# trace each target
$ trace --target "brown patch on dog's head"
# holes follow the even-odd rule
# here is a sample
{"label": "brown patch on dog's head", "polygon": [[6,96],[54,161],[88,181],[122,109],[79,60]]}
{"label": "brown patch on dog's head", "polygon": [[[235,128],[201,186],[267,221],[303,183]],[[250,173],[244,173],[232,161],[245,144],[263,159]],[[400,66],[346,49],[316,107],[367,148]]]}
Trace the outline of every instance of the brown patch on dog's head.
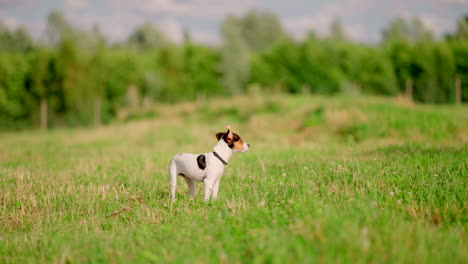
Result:
{"label": "brown patch on dog's head", "polygon": [[220,132],[216,134],[216,137],[218,141],[224,136],[225,132]]}
{"label": "brown patch on dog's head", "polygon": [[234,151],[240,152],[245,151],[249,148],[245,146],[247,145],[238,134],[232,132],[231,127],[227,126],[228,129],[227,132],[220,132],[216,134],[216,137],[218,141],[222,139],[227,143],[230,148]]}

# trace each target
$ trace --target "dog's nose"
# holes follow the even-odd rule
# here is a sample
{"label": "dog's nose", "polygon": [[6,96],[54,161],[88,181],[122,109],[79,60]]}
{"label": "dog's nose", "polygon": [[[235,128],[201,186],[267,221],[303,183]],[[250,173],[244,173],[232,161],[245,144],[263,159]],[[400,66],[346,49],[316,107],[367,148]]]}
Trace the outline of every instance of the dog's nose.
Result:
{"label": "dog's nose", "polygon": [[250,144],[247,144],[248,147],[250,147]]}

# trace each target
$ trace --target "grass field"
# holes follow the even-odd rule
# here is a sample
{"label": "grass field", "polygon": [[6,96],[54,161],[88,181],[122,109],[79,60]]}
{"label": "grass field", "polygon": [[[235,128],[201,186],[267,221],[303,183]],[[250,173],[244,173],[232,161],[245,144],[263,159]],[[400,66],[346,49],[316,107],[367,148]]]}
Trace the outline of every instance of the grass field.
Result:
{"label": "grass field", "polygon": [[[403,100],[369,97],[297,97],[272,95],[267,98],[259,96],[243,97],[173,105],[159,105],[149,111],[128,116],[132,121],[122,121],[101,128],[59,129],[48,131],[4,132],[0,134],[0,263],[76,263],[80,262],[239,263],[468,263],[468,108],[464,106],[444,106],[412,105]],[[176,203],[169,202],[167,166],[172,156],[179,152],[209,152],[215,144],[215,133],[223,130],[227,123],[252,146],[248,152],[234,155],[222,178],[218,200],[208,203],[202,202],[202,186],[198,184],[196,200],[188,200],[186,183],[179,178]]]}

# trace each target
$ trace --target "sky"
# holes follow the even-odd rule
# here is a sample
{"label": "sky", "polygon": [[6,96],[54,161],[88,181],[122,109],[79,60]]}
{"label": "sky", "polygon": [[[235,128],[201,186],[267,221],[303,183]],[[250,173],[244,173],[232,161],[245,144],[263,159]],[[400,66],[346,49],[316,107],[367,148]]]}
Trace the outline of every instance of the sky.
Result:
{"label": "sky", "polygon": [[44,34],[45,19],[52,10],[60,10],[73,25],[84,28],[91,28],[96,24],[102,33],[111,41],[125,40],[136,26],[146,22],[152,23],[176,42],[182,41],[184,30],[190,31],[193,41],[211,44],[220,44],[220,24],[226,15],[241,15],[252,9],[267,10],[277,14],[286,30],[295,37],[299,39],[311,30],[322,36],[327,34],[330,23],[335,19],[340,19],[348,36],[353,40],[372,43],[381,40],[381,31],[393,18],[402,17],[409,19],[417,16],[438,36],[455,31],[457,19],[468,14],[468,0],[61,0],[0,0],[0,22],[13,29],[23,25],[37,38]]}

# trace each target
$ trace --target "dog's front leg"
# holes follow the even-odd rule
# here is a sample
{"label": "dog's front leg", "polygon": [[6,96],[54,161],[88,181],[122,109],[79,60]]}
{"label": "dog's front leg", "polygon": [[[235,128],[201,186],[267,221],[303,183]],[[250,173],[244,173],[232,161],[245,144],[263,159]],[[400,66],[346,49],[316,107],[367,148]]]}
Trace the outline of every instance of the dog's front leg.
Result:
{"label": "dog's front leg", "polygon": [[218,194],[219,186],[221,177],[217,177],[217,178],[214,183],[213,185],[212,196],[213,199],[216,199]]}
{"label": "dog's front leg", "polygon": [[204,181],[204,201],[207,202],[209,201],[213,188],[214,180],[215,179],[211,177],[207,177]]}

